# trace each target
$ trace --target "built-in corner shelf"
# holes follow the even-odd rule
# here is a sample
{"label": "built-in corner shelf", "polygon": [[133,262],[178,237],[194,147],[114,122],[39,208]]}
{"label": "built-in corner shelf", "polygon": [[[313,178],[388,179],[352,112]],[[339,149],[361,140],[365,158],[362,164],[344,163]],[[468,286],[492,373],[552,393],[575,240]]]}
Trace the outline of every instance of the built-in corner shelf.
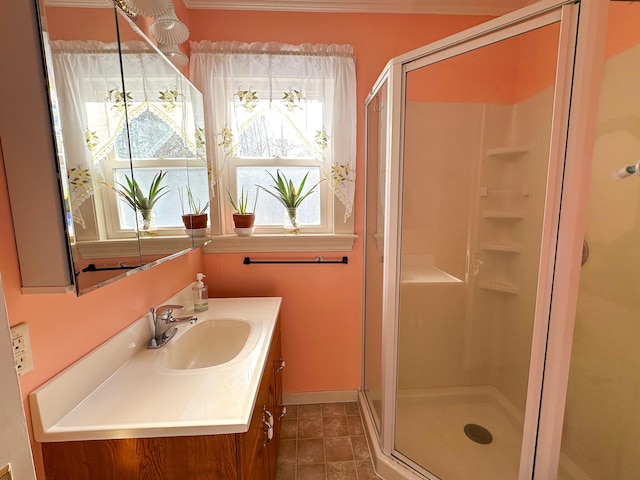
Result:
{"label": "built-in corner shelf", "polygon": [[484,171],[479,190],[481,219],[486,220],[480,231],[481,238],[479,249],[483,251],[491,267],[484,271],[477,285],[479,289],[496,292],[500,294],[515,295],[519,294],[519,287],[516,273],[521,267],[522,262],[519,256],[523,251],[523,224],[519,221],[524,221],[528,216],[529,184],[530,180],[525,174],[528,164],[531,160],[529,147],[522,145],[513,145],[486,149],[485,154],[488,164]]}
{"label": "built-in corner shelf", "polygon": [[485,290],[490,290],[502,293],[509,294],[517,295],[519,292],[519,288],[515,285],[511,284],[494,282],[485,281],[483,282],[479,282],[478,287]]}
{"label": "built-in corner shelf", "polygon": [[508,244],[488,243],[484,243],[480,246],[482,250],[487,251],[499,252],[508,253],[519,254],[522,250],[522,245],[518,244]]}
{"label": "built-in corner shelf", "polygon": [[510,147],[505,147],[490,149],[488,149],[486,153],[487,157],[496,158],[506,160],[510,160],[529,152],[529,148],[524,146],[514,146]]}
{"label": "built-in corner shelf", "polygon": [[513,221],[520,220],[525,218],[523,213],[518,212],[496,211],[486,211],[482,213],[482,217],[486,219],[503,220]]}

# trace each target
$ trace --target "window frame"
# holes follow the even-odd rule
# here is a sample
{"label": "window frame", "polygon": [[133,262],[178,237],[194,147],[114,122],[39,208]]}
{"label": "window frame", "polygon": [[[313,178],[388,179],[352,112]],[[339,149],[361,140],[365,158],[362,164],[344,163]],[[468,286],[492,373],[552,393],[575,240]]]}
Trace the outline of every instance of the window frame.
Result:
{"label": "window frame", "polygon": [[[122,228],[119,217],[118,202],[122,203],[110,188],[102,188],[96,200],[102,203],[102,209],[98,208],[95,213],[98,221],[98,239],[105,240],[131,238],[136,237],[136,230]],[[169,160],[160,157],[158,158],[142,158],[130,159],[134,177],[136,168],[156,168],[164,170],[181,169],[186,170],[186,176],[190,168],[205,168],[198,158],[176,158]],[[115,169],[132,172],[127,159],[116,160],[113,151],[103,162],[102,166],[105,182],[115,186],[113,173]],[[179,225],[174,227],[164,227],[158,226],[156,232],[158,236],[185,236],[184,226]],[[98,212],[104,212],[103,218]]]}
{"label": "window frame", "polygon": [[[333,224],[334,206],[331,200],[333,194],[328,184],[325,165],[317,159],[298,159],[275,157],[270,159],[260,158],[241,158],[235,157],[228,160],[226,166],[226,174],[220,178],[220,183],[225,192],[226,199],[226,190],[236,200],[239,196],[237,189],[237,167],[275,168],[294,167],[307,167],[319,168],[321,181],[316,190],[320,196],[320,225],[300,225],[301,231],[310,234],[328,234],[333,232]],[[221,199],[224,205],[222,210],[223,214],[222,227],[223,234],[234,234],[232,216],[234,211],[230,203]],[[283,225],[263,226],[256,224],[255,234],[269,234],[274,235],[283,233]],[[314,185],[308,181],[305,185],[304,192]],[[261,185],[269,190],[271,185]],[[264,192],[259,193],[263,196],[268,195]]]}

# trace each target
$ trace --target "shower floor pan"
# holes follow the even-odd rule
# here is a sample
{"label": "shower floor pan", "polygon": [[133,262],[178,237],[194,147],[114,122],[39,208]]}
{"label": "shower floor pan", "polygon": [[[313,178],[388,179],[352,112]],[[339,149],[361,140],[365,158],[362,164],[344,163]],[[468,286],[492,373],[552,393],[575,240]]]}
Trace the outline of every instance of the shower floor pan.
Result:
{"label": "shower floor pan", "polygon": [[[400,391],[397,399],[396,436],[396,449],[400,454],[437,477],[446,480],[489,480],[518,478],[522,432],[522,413],[504,397],[498,389],[488,386],[412,391]],[[561,473],[557,478],[565,480],[590,480],[581,470],[564,455],[561,461]],[[488,444],[476,443],[465,434],[465,426],[470,424],[480,425],[490,432],[492,439]]]}

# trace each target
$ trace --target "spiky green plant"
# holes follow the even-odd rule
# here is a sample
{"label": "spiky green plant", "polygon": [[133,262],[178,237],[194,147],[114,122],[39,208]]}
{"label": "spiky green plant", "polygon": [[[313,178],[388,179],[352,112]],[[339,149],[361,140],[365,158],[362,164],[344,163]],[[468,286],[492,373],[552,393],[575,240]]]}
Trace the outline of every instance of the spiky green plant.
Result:
{"label": "spiky green plant", "polygon": [[163,196],[168,193],[168,185],[160,186],[167,173],[160,170],[153,178],[148,192],[145,196],[140,186],[135,178],[125,175],[126,185],[118,182],[117,185],[121,188],[116,188],[110,185],[107,185],[111,188],[119,195],[121,199],[133,209],[143,212],[147,212],[151,211],[159,199]]}
{"label": "spiky green plant", "polygon": [[188,214],[195,215],[199,215],[204,214],[209,206],[209,200],[202,206],[200,199],[195,199],[189,186],[187,186],[187,201],[189,208],[189,212],[187,213],[185,212],[183,196],[183,192],[180,188],[180,194],[179,198],[182,212],[183,215]]}
{"label": "spiky green plant", "polygon": [[228,190],[227,191],[227,196],[233,208],[236,212],[238,214],[244,215],[248,213],[247,211],[248,205],[248,194],[246,194],[243,187],[236,203]]}
{"label": "spiky green plant", "polygon": [[276,199],[286,208],[297,208],[301,203],[305,199],[312,193],[322,180],[313,185],[305,194],[303,191],[309,172],[307,172],[296,188],[293,181],[289,179],[278,169],[275,177],[271,172],[267,171],[274,182],[270,189],[263,186],[257,186]]}

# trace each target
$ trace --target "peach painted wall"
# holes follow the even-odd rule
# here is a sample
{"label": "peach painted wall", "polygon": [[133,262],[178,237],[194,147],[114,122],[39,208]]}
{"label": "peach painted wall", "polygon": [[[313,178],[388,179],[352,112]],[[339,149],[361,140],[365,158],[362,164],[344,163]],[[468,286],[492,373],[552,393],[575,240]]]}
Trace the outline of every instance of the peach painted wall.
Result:
{"label": "peach painted wall", "polygon": [[[211,294],[216,296],[275,295],[283,297],[282,316],[283,354],[288,363],[283,386],[286,393],[300,392],[354,390],[359,388],[361,381],[362,327],[362,239],[357,239],[352,252],[324,253],[328,259],[349,255],[349,265],[281,265],[242,265],[243,254],[205,254],[207,281]],[[393,57],[487,20],[488,17],[463,17],[419,15],[350,14],[193,10],[188,12],[191,40],[262,42],[275,41],[293,44],[308,43],[332,43],[353,45],[356,61],[357,91],[357,162],[356,199],[354,211],[356,233],[361,236],[363,230],[364,140],[364,101],[374,82],[388,61]],[[320,252],[294,255],[271,254],[270,258],[314,258]],[[261,258],[268,258],[263,254],[255,254]]]}
{"label": "peach painted wall", "polygon": [[[51,40],[95,40],[105,42],[115,42],[117,38],[115,30],[115,18],[113,9],[105,8],[47,7],[45,11],[47,28]],[[139,16],[135,23],[149,37],[149,28],[154,18]],[[124,28],[120,33],[122,40],[127,41],[140,39],[130,28]]]}
{"label": "peach painted wall", "polygon": [[[59,7],[47,7],[45,12],[48,32],[51,40],[95,40],[107,43],[116,41],[114,26],[114,14],[112,9],[94,8]],[[149,32],[149,28],[153,22],[153,17],[138,16],[135,22],[136,26],[147,36],[151,43],[157,44]],[[174,0],[176,16],[183,22],[187,23],[187,11],[182,1]],[[120,38],[125,41],[140,40],[139,36],[132,29],[120,27]],[[188,54],[188,41],[178,46],[183,53]],[[188,78],[188,66],[179,70]]]}
{"label": "peach painted wall", "polygon": [[[557,56],[548,54],[557,50],[559,39],[559,25],[557,23],[522,34],[507,41],[492,44],[465,54],[411,72],[410,81],[409,100],[413,102],[449,102],[472,103],[515,104],[536,94],[554,84],[556,68]],[[469,82],[468,78],[473,78],[473,82]]]}
{"label": "peach painted wall", "polygon": [[[9,322],[11,326],[24,322],[28,322],[34,366],[34,370],[19,379],[28,423],[30,418],[27,397],[30,392],[145,314],[151,306],[156,305],[188,284],[203,267],[203,255],[200,249],[77,298],[76,294],[23,295],[20,289],[21,283],[2,154],[0,146],[0,272],[2,276]],[[38,478],[44,478],[39,444],[32,443]],[[46,234],[38,231],[33,234]],[[41,261],[46,265],[46,258]]]}
{"label": "peach painted wall", "polygon": [[611,2],[609,9],[608,26],[606,42],[606,56],[607,58],[622,52],[637,45],[640,41],[640,29],[637,28],[640,23],[640,9],[638,5],[631,5],[626,2]]}
{"label": "peach painted wall", "polygon": [[45,11],[46,19],[46,27],[51,40],[85,40],[90,39],[105,42],[115,42],[117,38],[115,31],[115,19],[113,9],[88,8],[46,7]]}

